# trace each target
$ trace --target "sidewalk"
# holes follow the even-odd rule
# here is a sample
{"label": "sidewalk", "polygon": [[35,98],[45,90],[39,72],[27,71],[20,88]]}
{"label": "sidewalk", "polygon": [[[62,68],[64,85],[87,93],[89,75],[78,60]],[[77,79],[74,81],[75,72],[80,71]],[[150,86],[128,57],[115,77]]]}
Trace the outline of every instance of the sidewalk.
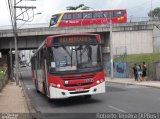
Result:
{"label": "sidewalk", "polygon": [[160,88],[160,81],[135,81],[134,78],[117,78],[111,79],[110,77],[106,77],[105,81],[106,79],[106,83],[107,82],[117,83],[131,85],[138,85],[143,86],[156,88]]}
{"label": "sidewalk", "polygon": [[9,81],[7,85],[4,87],[0,93],[0,113],[29,113],[29,112],[25,98],[24,93],[22,89],[22,87],[21,87],[14,82]]}

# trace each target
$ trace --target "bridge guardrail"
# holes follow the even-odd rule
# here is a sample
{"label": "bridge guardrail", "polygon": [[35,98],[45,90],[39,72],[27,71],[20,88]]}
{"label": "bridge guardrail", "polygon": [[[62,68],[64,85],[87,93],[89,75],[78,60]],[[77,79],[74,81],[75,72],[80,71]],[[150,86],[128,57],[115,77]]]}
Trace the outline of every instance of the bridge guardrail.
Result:
{"label": "bridge guardrail", "polygon": [[[160,20],[160,19],[157,18],[156,20],[156,18],[152,19],[148,17],[131,17],[127,18],[127,23],[125,24],[129,23],[142,22],[155,22]],[[42,28],[49,27],[49,23],[34,23],[30,24],[27,24],[23,25],[20,29],[36,28]],[[10,25],[3,25],[5,26],[0,26],[0,30],[3,30],[1,31],[6,30],[11,30],[12,28],[12,26]],[[20,27],[20,24],[19,25]]]}

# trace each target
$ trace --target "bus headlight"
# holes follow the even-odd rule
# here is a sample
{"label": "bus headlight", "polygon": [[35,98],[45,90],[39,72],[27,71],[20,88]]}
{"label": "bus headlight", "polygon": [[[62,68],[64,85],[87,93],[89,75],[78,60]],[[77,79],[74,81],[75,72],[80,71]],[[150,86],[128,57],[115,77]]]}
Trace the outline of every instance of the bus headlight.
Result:
{"label": "bus headlight", "polygon": [[59,89],[61,85],[59,84],[57,84],[57,86]]}
{"label": "bus headlight", "polygon": [[101,82],[98,80],[95,82],[98,84]]}

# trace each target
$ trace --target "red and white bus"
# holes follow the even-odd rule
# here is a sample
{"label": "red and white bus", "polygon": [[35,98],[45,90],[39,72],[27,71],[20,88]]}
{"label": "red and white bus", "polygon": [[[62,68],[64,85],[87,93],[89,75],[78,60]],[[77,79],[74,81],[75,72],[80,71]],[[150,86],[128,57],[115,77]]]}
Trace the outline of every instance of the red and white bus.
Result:
{"label": "red and white bus", "polygon": [[32,69],[32,79],[34,84],[37,91],[42,93],[46,95],[50,99],[55,99],[66,98],[76,96],[80,96],[84,95],[86,97],[90,97],[95,94],[105,93],[105,77],[102,63],[101,46],[101,40],[100,35],[96,34],[89,34],[84,33],[80,34],[66,34],[60,35],[48,36],[42,44],[34,54],[31,59]]}
{"label": "red and white bus", "polygon": [[110,22],[110,18],[112,19],[112,23],[126,23],[127,21],[127,14],[126,9],[119,9],[115,10],[89,10],[73,11],[69,11],[63,12],[56,14],[52,15],[50,22],[50,27],[62,27],[75,26],[79,26],[99,24],[108,24]]}

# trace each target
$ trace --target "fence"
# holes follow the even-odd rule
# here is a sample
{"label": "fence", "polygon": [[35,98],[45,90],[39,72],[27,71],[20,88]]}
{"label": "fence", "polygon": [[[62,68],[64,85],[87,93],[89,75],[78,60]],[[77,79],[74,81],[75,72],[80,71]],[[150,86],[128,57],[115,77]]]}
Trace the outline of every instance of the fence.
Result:
{"label": "fence", "polygon": [[159,81],[160,81],[160,61],[156,61],[158,62],[154,62],[154,75],[153,79]]}

